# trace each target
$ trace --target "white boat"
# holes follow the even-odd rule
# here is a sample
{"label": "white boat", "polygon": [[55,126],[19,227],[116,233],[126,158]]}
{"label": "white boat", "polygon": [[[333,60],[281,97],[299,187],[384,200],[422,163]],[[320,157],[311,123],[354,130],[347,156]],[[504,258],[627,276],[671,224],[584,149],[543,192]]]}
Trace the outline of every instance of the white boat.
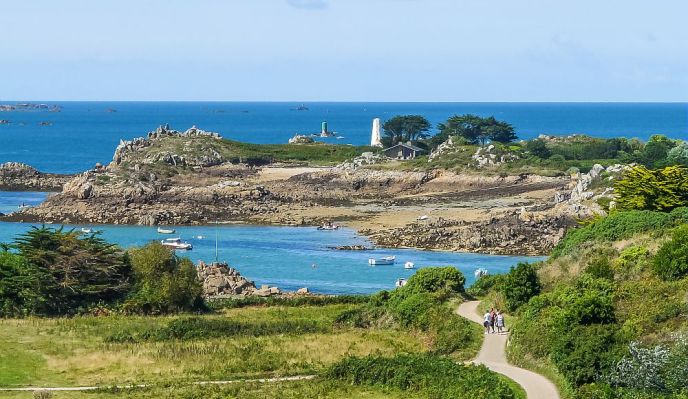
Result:
{"label": "white boat", "polygon": [[474,275],[476,279],[486,276],[489,274],[488,270],[483,268],[479,268],[474,271]]}
{"label": "white boat", "polygon": [[90,234],[94,231],[90,228],[81,228],[81,232],[83,233]]}
{"label": "white boat", "polygon": [[158,226],[157,231],[160,234],[174,234],[175,232],[175,230],[173,229],[166,229],[159,227]]}
{"label": "white boat", "polygon": [[28,205],[23,203],[17,207],[19,208],[17,209],[22,209],[31,208],[31,205]]}
{"label": "white boat", "polygon": [[415,268],[415,264],[412,262],[408,261],[404,264],[404,268],[407,269],[413,269]]}
{"label": "white boat", "polygon": [[371,265],[390,265],[395,263],[395,256],[387,256],[389,257],[377,258],[369,258],[368,262],[370,266]]}
{"label": "white boat", "polygon": [[331,231],[338,230],[340,226],[333,224],[323,224],[323,225],[318,227],[317,229],[323,231]]}
{"label": "white boat", "polygon": [[182,250],[190,250],[193,248],[191,244],[187,242],[183,242],[180,238],[167,238],[169,239],[162,240],[161,243],[164,246],[177,250],[177,249]]}
{"label": "white boat", "polygon": [[396,281],[395,286],[396,288],[400,288],[406,285],[407,284],[407,280],[403,278],[400,278]]}
{"label": "white boat", "polygon": [[426,215],[422,215],[418,217],[417,218],[418,221],[423,221],[428,220],[429,217]]}

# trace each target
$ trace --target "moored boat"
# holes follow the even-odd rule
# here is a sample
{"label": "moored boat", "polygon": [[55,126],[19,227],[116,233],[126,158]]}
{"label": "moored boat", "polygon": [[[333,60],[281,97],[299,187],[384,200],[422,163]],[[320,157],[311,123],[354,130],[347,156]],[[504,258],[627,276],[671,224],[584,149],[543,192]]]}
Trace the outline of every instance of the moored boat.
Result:
{"label": "moored boat", "polygon": [[404,268],[407,269],[413,269],[415,268],[415,264],[412,262],[408,261],[404,264]]}
{"label": "moored boat", "polygon": [[169,239],[162,240],[161,243],[163,246],[176,250],[190,250],[193,248],[191,244],[187,242],[183,242],[180,238],[167,238]]}
{"label": "moored boat", "polygon": [[84,233],[89,234],[93,233],[93,230],[91,228],[83,227],[85,228],[81,228],[81,232]]}
{"label": "moored boat", "polygon": [[395,288],[400,288],[406,285],[407,284],[407,280],[403,278],[399,278],[395,283]]}
{"label": "moored boat", "polygon": [[160,234],[173,234],[175,233],[175,229],[166,229],[159,227],[158,226],[157,232]]}
{"label": "moored boat", "polygon": [[368,262],[370,266],[371,265],[390,265],[395,263],[395,256],[386,256],[388,257],[378,258],[369,258]]}
{"label": "moored boat", "polygon": [[318,230],[325,231],[331,231],[338,230],[340,226],[330,223],[325,223],[317,228]]}

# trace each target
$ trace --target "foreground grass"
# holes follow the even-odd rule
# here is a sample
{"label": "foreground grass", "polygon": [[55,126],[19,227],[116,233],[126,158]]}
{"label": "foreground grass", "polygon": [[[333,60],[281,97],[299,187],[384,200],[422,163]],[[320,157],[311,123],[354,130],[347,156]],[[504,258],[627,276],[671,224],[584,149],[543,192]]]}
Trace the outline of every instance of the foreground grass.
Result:
{"label": "foreground grass", "polygon": [[[306,399],[345,399],[352,398],[375,399],[400,399],[405,398],[414,399],[424,397],[415,394],[394,389],[350,385],[343,382],[326,380],[308,381],[258,384],[260,383],[242,383],[222,385],[173,385],[139,389],[121,390],[103,390],[87,392],[53,392],[51,399],[149,399],[157,398],[180,399],[210,399],[231,398],[254,399],[276,398],[293,399],[301,398]],[[34,399],[33,392],[0,392],[0,399]]]}
{"label": "foreground grass", "polygon": [[134,332],[163,328],[169,323],[190,316],[160,317],[81,317],[69,319],[0,320],[0,386],[59,386],[142,383],[180,382],[304,374],[314,373],[347,356],[362,356],[370,354],[391,355],[398,353],[423,351],[425,346],[420,339],[404,332],[391,329],[362,329],[332,326],[336,315],[356,305],[332,305],[319,307],[286,308],[280,307],[229,309],[218,315],[197,316],[206,319],[232,320],[246,324],[264,325],[275,322],[307,320],[317,326],[319,332],[302,334],[239,335],[181,340],[146,341],[134,343],[107,342],[108,338],[123,331]]}

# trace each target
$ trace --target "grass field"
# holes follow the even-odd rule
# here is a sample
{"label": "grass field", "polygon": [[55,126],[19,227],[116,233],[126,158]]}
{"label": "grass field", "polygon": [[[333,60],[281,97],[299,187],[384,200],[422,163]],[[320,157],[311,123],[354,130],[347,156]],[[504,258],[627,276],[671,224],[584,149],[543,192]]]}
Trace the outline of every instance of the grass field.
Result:
{"label": "grass field", "polygon": [[[124,384],[156,384],[183,383],[191,381],[265,377],[315,373],[346,356],[374,354],[388,355],[423,351],[426,347],[421,337],[415,337],[406,332],[390,329],[359,329],[333,326],[333,321],[338,314],[357,305],[331,305],[318,307],[277,307],[229,309],[213,315],[194,316],[204,320],[231,320],[249,327],[234,335],[182,340],[170,339],[130,342],[113,342],[112,337],[164,329],[172,322],[192,316],[158,317],[115,316],[44,319],[0,320],[0,387],[101,385]],[[292,323],[298,327],[305,320],[315,328],[306,333],[270,333],[271,329],[265,327],[277,323],[288,326]]]}

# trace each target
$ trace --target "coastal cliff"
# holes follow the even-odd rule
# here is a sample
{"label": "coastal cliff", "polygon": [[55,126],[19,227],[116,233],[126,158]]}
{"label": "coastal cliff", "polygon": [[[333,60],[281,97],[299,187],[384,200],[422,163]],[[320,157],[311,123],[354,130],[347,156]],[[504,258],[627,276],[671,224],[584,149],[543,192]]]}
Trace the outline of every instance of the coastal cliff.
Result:
{"label": "coastal cliff", "polygon": [[64,175],[44,173],[41,172],[31,166],[22,163],[14,162],[7,162],[0,164],[0,190],[5,191],[61,191],[64,185],[72,179],[73,175]]}
{"label": "coastal cliff", "polygon": [[[217,134],[194,128],[181,132],[162,126],[143,138],[120,142],[108,166],[98,166],[75,177],[63,184],[62,191],[39,206],[10,215],[10,220],[35,221],[60,223],[171,225],[223,222],[297,225],[317,225],[327,221],[348,225],[369,236],[376,244],[391,247],[412,247],[506,254],[544,254],[554,246],[578,217],[603,212],[595,202],[596,194],[585,191],[593,180],[579,176],[550,177],[533,175],[499,176],[475,173],[457,173],[442,169],[418,170],[388,170],[365,166],[382,160],[375,155],[366,155],[367,160],[331,166],[303,165],[302,161],[264,164],[265,158],[252,154]],[[318,144],[297,146],[301,148],[312,146],[319,151]],[[587,187],[580,187],[580,180],[586,181]]]}

